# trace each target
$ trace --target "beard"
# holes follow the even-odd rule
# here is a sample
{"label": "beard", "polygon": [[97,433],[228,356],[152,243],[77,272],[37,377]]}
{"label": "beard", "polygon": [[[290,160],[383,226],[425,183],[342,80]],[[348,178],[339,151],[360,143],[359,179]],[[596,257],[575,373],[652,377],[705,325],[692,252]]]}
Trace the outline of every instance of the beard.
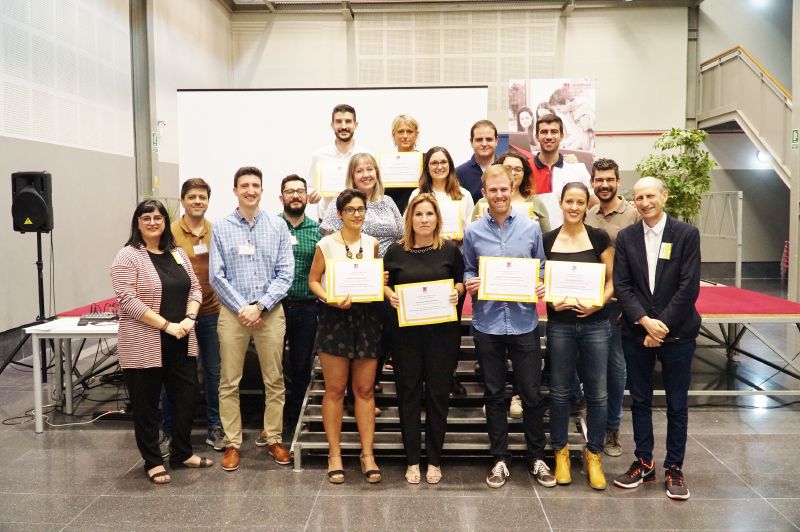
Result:
{"label": "beard", "polygon": [[289,205],[284,205],[284,213],[288,215],[293,217],[297,217],[304,214],[305,209],[306,205],[304,203],[301,207],[294,208]]}

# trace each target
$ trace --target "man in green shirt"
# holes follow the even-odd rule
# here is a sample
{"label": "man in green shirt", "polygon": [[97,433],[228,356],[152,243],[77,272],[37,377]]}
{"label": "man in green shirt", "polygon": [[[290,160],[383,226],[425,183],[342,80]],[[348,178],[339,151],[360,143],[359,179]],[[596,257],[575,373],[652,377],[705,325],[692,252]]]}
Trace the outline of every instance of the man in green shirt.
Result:
{"label": "man in green shirt", "polygon": [[317,328],[318,307],[316,298],[310,290],[308,284],[309,272],[317,244],[321,237],[319,223],[304,215],[307,202],[307,185],[305,179],[293,174],[282,179],[280,200],[283,206],[283,212],[279,216],[285,220],[291,235],[295,262],[294,279],[286,298],[282,301],[286,320],[286,339],[289,349],[289,361],[286,367],[289,382],[286,387],[287,395],[284,408],[284,441],[291,441],[298,421],[304,396],[310,380],[311,366],[313,359],[313,346]]}

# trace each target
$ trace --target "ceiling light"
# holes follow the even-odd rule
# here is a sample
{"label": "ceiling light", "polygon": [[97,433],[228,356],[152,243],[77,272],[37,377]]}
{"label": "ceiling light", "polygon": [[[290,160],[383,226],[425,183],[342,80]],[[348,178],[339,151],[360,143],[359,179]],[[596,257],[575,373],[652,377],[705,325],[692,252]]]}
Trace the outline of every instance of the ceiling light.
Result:
{"label": "ceiling light", "polygon": [[771,158],[770,155],[765,152],[761,151],[758,151],[756,157],[758,161],[762,163],[766,163],[770,162]]}

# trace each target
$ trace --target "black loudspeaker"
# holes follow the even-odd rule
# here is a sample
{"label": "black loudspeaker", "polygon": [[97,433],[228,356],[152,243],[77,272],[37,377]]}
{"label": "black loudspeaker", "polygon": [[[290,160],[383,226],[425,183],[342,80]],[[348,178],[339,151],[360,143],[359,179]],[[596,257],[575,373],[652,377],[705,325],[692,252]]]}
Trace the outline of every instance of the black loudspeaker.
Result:
{"label": "black loudspeaker", "polygon": [[49,233],[54,227],[52,203],[52,176],[46,172],[17,172],[12,174],[12,208],[13,230],[22,233],[30,232]]}

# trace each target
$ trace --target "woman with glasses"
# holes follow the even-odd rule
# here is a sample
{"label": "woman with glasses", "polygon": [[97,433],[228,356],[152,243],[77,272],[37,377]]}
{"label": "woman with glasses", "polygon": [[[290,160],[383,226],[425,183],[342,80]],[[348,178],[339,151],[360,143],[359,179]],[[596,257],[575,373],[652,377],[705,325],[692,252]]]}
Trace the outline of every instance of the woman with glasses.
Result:
{"label": "woman with glasses", "polygon": [[[514,208],[523,209],[528,214],[532,211],[532,218],[538,221],[543,233],[550,230],[550,224],[546,208],[542,202],[535,195],[532,185],[532,170],[528,161],[523,155],[515,150],[510,150],[499,156],[494,164],[500,164],[508,168],[511,174],[513,182],[513,189],[511,201]],[[488,205],[484,197],[476,204],[473,217],[473,221],[485,214]]]}
{"label": "woman with glasses", "polygon": [[464,228],[471,222],[474,204],[471,194],[464,188],[459,185],[451,155],[444,147],[436,146],[427,151],[423,160],[423,171],[419,181],[419,187],[411,193],[411,199],[420,194],[432,194],[440,204],[447,201],[461,202],[462,227]]}
{"label": "woman with glasses", "polygon": [[[460,327],[458,320],[452,322],[406,327],[398,338],[395,366],[401,429],[407,460],[406,481],[417,485],[420,481],[421,429],[420,417],[424,387],[426,415],[425,430],[425,447],[428,461],[426,479],[429,484],[437,484],[442,478],[441,457],[446,429],[452,375],[457,365]],[[454,306],[465,292],[463,281],[464,265],[461,253],[456,243],[441,238],[442,221],[437,201],[432,194],[423,193],[413,197],[405,214],[405,236],[401,241],[390,246],[385,258],[385,268],[389,274],[388,286],[383,290],[393,309],[399,308],[399,299],[393,288],[400,284],[445,280],[453,280],[454,290],[449,299]]]}
{"label": "woman with glasses", "polygon": [[111,269],[112,284],[119,304],[119,325],[117,353],[133,409],[135,439],[142,457],[147,478],[155,484],[167,484],[172,480],[164,465],[159,446],[159,398],[163,386],[173,407],[173,417],[170,462],[172,468],[206,468],[213,465],[212,460],[193,454],[190,438],[191,429],[199,394],[196,360],[198,349],[194,327],[202,298],[202,292],[187,255],[174,241],[166,208],[158,200],[145,200],[138,205],[133,214],[130,237],[113,262]]}
{"label": "woman with glasses", "polygon": [[317,245],[309,275],[309,289],[325,304],[320,311],[314,350],[318,354],[322,367],[325,385],[322,407],[323,422],[329,446],[328,481],[338,485],[345,481],[340,444],[345,391],[347,387],[348,377],[352,374],[352,387],[355,397],[355,415],[362,447],[361,461],[362,471],[368,483],[381,482],[382,474],[375,462],[373,448],[375,418],[374,381],[380,345],[382,324],[381,313],[376,311],[374,303],[352,303],[350,296],[340,302],[328,302],[325,284],[326,260],[336,259],[355,260],[377,258],[379,253],[379,244],[377,239],[363,232],[365,221],[369,214],[368,195],[361,190],[349,188],[339,194],[334,205],[340,224],[339,229],[321,239]]}

